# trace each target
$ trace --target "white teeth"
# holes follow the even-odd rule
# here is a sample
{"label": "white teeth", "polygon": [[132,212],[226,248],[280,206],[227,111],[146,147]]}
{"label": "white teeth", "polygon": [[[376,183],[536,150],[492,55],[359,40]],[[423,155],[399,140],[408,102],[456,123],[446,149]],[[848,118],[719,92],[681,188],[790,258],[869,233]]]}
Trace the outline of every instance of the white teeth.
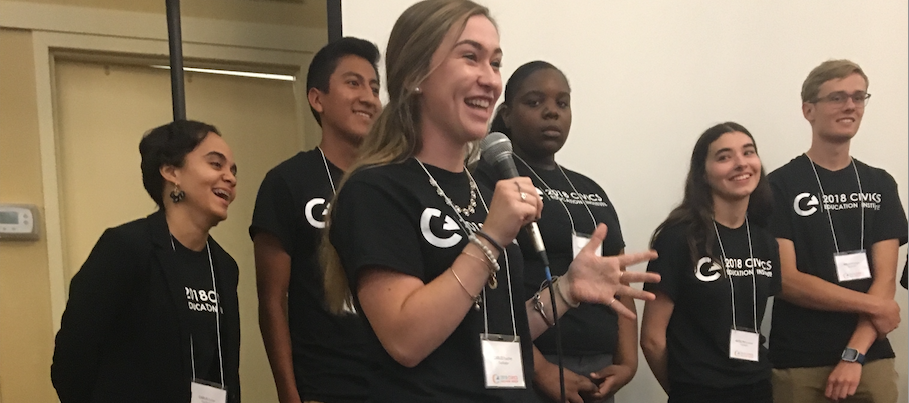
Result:
{"label": "white teeth", "polygon": [[354,113],[363,116],[367,118],[368,118],[372,117],[367,113],[363,112],[356,112]]}
{"label": "white teeth", "polygon": [[481,108],[488,108],[489,106],[489,101],[484,99],[465,99],[465,102],[469,105]]}
{"label": "white teeth", "polygon": [[229,199],[229,194],[225,191],[221,189],[215,189],[213,192],[219,197],[220,197],[226,200]]}
{"label": "white teeth", "polygon": [[750,178],[752,176],[749,174],[742,174],[744,175],[739,175],[732,178],[732,180],[742,180]]}

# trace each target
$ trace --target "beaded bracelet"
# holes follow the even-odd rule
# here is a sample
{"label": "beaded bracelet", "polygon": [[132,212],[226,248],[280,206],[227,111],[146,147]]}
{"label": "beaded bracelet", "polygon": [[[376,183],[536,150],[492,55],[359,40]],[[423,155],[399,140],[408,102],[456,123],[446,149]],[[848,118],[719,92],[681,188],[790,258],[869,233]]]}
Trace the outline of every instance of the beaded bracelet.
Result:
{"label": "beaded bracelet", "polygon": [[490,273],[488,281],[488,284],[491,289],[497,288],[497,282],[496,273],[501,269],[491,250],[481,241],[474,235],[470,234],[468,237],[469,241],[477,245],[483,252],[485,256],[490,264]]}

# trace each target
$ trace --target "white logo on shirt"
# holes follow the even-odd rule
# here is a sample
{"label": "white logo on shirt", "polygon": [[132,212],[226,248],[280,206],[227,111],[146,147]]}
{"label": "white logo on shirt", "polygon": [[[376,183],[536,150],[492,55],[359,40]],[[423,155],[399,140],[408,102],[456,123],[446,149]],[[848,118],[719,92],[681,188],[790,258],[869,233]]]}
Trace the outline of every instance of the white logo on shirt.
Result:
{"label": "white logo on shirt", "polygon": [[545,189],[545,190],[537,188],[537,190],[541,197],[545,194],[547,196],[551,199],[557,201],[570,204],[581,205],[585,204],[600,207],[607,207],[608,205],[604,200],[602,196],[596,193],[587,194],[571,191],[573,192],[568,192],[556,189]]}
{"label": "white logo on shirt", "polygon": [[[313,198],[306,204],[304,210],[306,218],[309,223],[312,227],[321,229],[325,227],[324,217],[330,205],[324,198]],[[321,220],[316,218],[314,212],[317,206],[321,206],[319,205],[324,205],[324,207],[319,215]]]}
{"label": "white logo on shirt", "polygon": [[[880,210],[882,197],[880,193],[855,193],[824,194],[822,198],[824,209],[830,211],[857,209],[865,209]],[[809,216],[818,210],[819,202],[817,197],[808,193],[801,193],[794,198],[793,207],[797,214],[804,217]],[[811,208],[802,208],[803,200],[810,197],[810,199],[803,206]]]}
{"label": "white logo on shirt", "polygon": [[[752,276],[756,274],[771,278],[773,277],[771,261],[758,258],[748,258],[744,259],[736,258],[726,258],[724,263],[726,270],[726,275],[730,277],[741,277]],[[710,257],[702,257],[698,262],[695,268],[695,276],[700,280],[704,282],[711,282],[720,278],[722,274],[722,267]]]}
{"label": "white logo on shirt", "polygon": [[193,311],[206,312],[215,312],[218,306],[218,295],[212,290],[201,290],[188,287],[184,287],[189,309]]}
{"label": "white logo on shirt", "polygon": [[[804,217],[809,216],[816,212],[819,204],[817,197],[809,193],[801,193],[795,197],[793,204],[794,211],[799,215]],[[810,195],[810,199],[805,203],[805,206],[810,208],[803,209],[801,206],[801,201],[809,197]]]}
{"label": "white logo on shirt", "polygon": [[421,216],[420,223],[421,232],[426,240],[431,244],[440,248],[448,248],[458,244],[462,240],[463,236],[455,232],[460,230],[459,226],[451,217],[446,215],[441,229],[447,231],[452,231],[450,235],[445,238],[441,238],[435,235],[430,227],[430,223],[431,219],[441,216],[441,211],[434,208],[426,208]]}
{"label": "white logo on shirt", "polygon": [[720,278],[721,274],[721,267],[709,257],[702,257],[697,263],[695,267],[695,275],[700,281],[707,282],[711,282]]}

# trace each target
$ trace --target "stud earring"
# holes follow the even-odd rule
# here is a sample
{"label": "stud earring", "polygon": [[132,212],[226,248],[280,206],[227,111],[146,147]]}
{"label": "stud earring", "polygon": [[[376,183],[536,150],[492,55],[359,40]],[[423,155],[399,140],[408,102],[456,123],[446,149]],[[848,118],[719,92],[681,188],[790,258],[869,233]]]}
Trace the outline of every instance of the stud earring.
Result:
{"label": "stud earring", "polygon": [[423,93],[422,92],[421,88],[419,87],[415,87],[414,89],[414,93],[419,94]]}
{"label": "stud earring", "polygon": [[175,184],[174,190],[171,191],[169,195],[170,197],[174,203],[178,203],[184,199],[185,197],[185,192],[179,189],[179,185]]}

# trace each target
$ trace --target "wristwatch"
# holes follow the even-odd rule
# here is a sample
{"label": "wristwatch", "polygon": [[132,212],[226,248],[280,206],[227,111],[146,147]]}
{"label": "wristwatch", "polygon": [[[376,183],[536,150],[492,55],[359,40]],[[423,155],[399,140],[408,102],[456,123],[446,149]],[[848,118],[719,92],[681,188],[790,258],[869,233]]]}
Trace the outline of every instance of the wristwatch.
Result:
{"label": "wristwatch", "polygon": [[842,353],[841,360],[847,362],[855,362],[863,365],[865,360],[865,355],[860,353],[855,349],[850,347],[846,347]]}

